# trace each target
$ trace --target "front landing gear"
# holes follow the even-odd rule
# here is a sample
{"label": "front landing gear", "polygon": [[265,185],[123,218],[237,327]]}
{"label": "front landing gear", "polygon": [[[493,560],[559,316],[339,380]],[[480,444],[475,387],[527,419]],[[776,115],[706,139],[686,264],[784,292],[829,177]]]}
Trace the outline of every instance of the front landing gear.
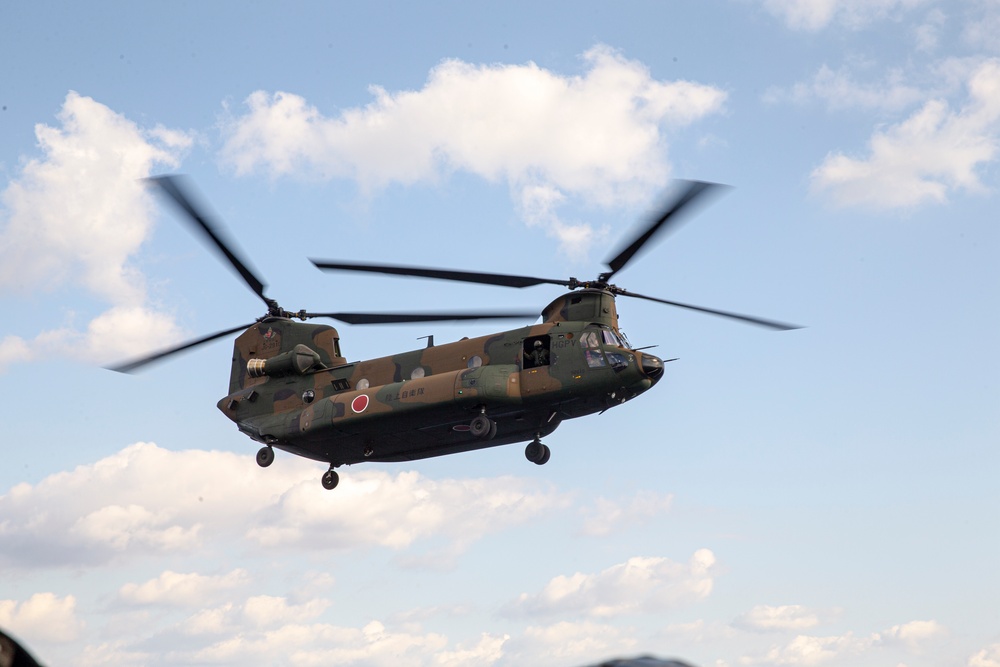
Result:
{"label": "front landing gear", "polygon": [[270,446],[264,446],[257,452],[256,459],[257,463],[260,467],[265,468],[269,466],[274,460],[275,456],[273,448]]}
{"label": "front landing gear", "polygon": [[339,484],[339,474],[331,467],[322,477],[322,484],[325,489],[330,490],[334,489]]}
{"label": "front landing gear", "polygon": [[549,447],[541,443],[537,436],[533,441],[526,446],[525,451],[525,456],[527,460],[538,465],[542,465],[549,461],[551,453]]}

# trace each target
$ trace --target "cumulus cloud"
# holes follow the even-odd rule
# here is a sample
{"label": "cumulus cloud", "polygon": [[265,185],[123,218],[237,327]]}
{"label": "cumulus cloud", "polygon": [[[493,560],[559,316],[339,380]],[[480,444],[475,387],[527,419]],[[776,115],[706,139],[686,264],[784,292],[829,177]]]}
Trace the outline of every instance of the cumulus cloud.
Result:
{"label": "cumulus cloud", "polygon": [[1000,644],[994,644],[979,651],[970,657],[967,663],[966,667],[1000,667]]}
{"label": "cumulus cloud", "polygon": [[783,20],[789,28],[797,30],[816,31],[835,23],[854,29],[863,28],[878,20],[896,17],[903,13],[928,3],[931,0],[764,0],[763,5],[765,9]]}
{"label": "cumulus cloud", "polygon": [[130,605],[161,605],[187,607],[204,607],[220,593],[226,594],[249,583],[248,573],[241,568],[222,575],[203,575],[195,573],[177,573],[169,570],[162,573],[157,577],[140,584],[128,583],[121,587],[118,596],[119,600]]}
{"label": "cumulus cloud", "polygon": [[428,664],[432,656],[446,648],[448,639],[441,634],[391,630],[378,621],[372,621],[360,628],[353,628],[321,623],[280,625],[263,632],[249,632],[224,639],[205,647],[190,651],[176,651],[166,657],[170,660],[189,663],[262,664],[293,664],[305,667],[335,664],[340,665],[371,665]]}
{"label": "cumulus cloud", "polygon": [[924,91],[906,81],[906,77],[902,70],[896,69],[890,70],[882,80],[871,83],[858,82],[849,68],[845,67],[835,70],[823,64],[810,81],[798,83],[789,89],[771,88],[764,94],[764,101],[771,104],[786,102],[801,104],[817,100],[832,110],[861,109],[889,112],[900,111],[917,103],[925,98]]}
{"label": "cumulus cloud", "polygon": [[125,332],[124,351],[131,352],[137,337],[150,345],[168,339],[177,332],[170,318],[148,306],[144,275],[129,262],[149,234],[152,222],[152,203],[141,180],[159,166],[175,167],[192,140],[186,134],[159,126],[147,130],[91,98],[70,91],[58,116],[59,127],[39,124],[34,128],[41,157],[26,160],[20,172],[0,195],[0,289],[24,293],[67,286],[79,287],[114,307],[92,322],[85,333],[70,329],[42,333],[33,339],[7,338],[0,342],[0,365],[39,356],[41,350],[91,359],[107,357],[107,342],[100,336],[110,325]]}
{"label": "cumulus cloud", "polygon": [[522,65],[476,65],[457,60],[446,60],[432,70],[422,90],[392,92],[373,86],[371,104],[328,117],[301,97],[287,92],[256,91],[245,101],[249,111],[228,121],[223,156],[239,175],[260,170],[273,176],[298,175],[315,178],[354,178],[365,192],[396,183],[436,182],[455,171],[465,171],[495,182],[506,182],[526,222],[542,225],[567,248],[585,246],[595,232],[585,225],[563,221],[554,214],[556,206],[568,198],[601,205],[645,201],[669,176],[667,132],[720,111],[727,95],[717,88],[692,82],[655,80],[646,67],[607,47],[598,45],[583,55],[586,72],[579,76],[564,76],[530,63]]}
{"label": "cumulus cloud", "polygon": [[93,293],[115,303],[135,305],[144,300],[143,276],[127,263],[148,235],[151,222],[151,201],[141,180],[157,165],[177,166],[179,151],[191,143],[185,135],[162,128],[147,131],[93,99],[70,92],[58,116],[61,128],[39,124],[34,129],[43,158],[27,160],[18,178],[12,181],[0,196],[5,209],[0,244],[0,286],[26,292],[39,288],[50,289],[66,282],[79,280]]}
{"label": "cumulus cloud", "polygon": [[818,625],[820,621],[818,613],[799,605],[786,605],[780,606],[758,605],[733,621],[736,627],[757,631],[801,631]]}
{"label": "cumulus cloud", "polygon": [[926,642],[946,635],[946,629],[939,623],[933,620],[926,621],[915,621],[895,626],[881,633],[878,638],[881,643],[887,645],[900,645],[912,652],[919,652]]}
{"label": "cumulus cloud", "polygon": [[463,667],[467,665],[491,665],[497,662],[504,654],[504,647],[509,638],[508,635],[494,635],[484,632],[475,643],[467,645],[459,645],[454,650],[442,651],[435,656],[433,664],[437,667]]}
{"label": "cumulus cloud", "polygon": [[783,646],[775,646],[761,656],[754,657],[744,656],[740,662],[746,665],[794,665],[804,667],[827,664],[844,664],[860,655],[889,646],[900,647],[912,654],[920,653],[927,642],[945,635],[945,628],[934,621],[914,621],[897,625],[880,633],[873,633],[867,636],[857,636],[850,632],[842,635],[819,637],[800,634]]}
{"label": "cumulus cloud", "polygon": [[623,503],[600,497],[595,500],[593,508],[588,509],[582,531],[586,535],[601,537],[622,529],[649,521],[655,517],[669,512],[673,499],[673,494],[660,494],[649,491],[640,491],[634,497]]}
{"label": "cumulus cloud", "polygon": [[512,616],[541,616],[564,615],[605,618],[637,613],[660,611],[707,597],[712,592],[715,556],[709,549],[700,549],[694,553],[687,563],[678,563],[662,557],[635,557],[600,572],[591,574],[579,573],[554,577],[538,594],[521,594],[517,600],[507,606],[506,613]]}
{"label": "cumulus cloud", "polygon": [[740,663],[750,665],[794,665],[804,667],[833,663],[839,664],[868,650],[874,643],[873,638],[857,638],[851,632],[844,635],[821,637],[802,635],[797,636],[786,645],[772,648],[764,655],[758,658],[743,658]]}
{"label": "cumulus cloud", "polygon": [[[568,497],[517,478],[431,480],[411,471],[392,475],[378,470],[356,470],[343,477],[334,502],[318,482],[318,469],[313,463],[291,457],[265,471],[257,467],[252,456],[201,450],[172,452],[148,443],[138,443],[93,464],[49,476],[36,485],[19,484],[0,498],[0,566],[27,567],[101,565],[144,554],[170,554],[208,545],[214,539],[240,540],[255,548],[324,550],[376,545],[396,551],[433,536],[460,550],[488,533],[502,530],[569,503]],[[189,575],[171,573],[121,592],[130,601],[178,596],[196,581]]]}
{"label": "cumulus cloud", "polygon": [[344,548],[362,543],[373,543],[393,549],[401,549],[428,535],[441,535],[461,548],[484,535],[528,520],[556,507],[566,507],[569,499],[553,491],[532,488],[527,481],[509,477],[457,480],[431,480],[415,472],[404,472],[394,476],[373,471],[348,475],[337,489],[338,503],[316,503],[316,484],[298,485],[289,489],[271,505],[261,521],[246,534],[249,539],[265,547],[285,546],[315,549]]}
{"label": "cumulus cloud", "polygon": [[902,122],[876,132],[869,142],[870,154],[867,158],[853,158],[840,153],[831,154],[811,174],[813,192],[825,192],[839,205],[879,209],[912,207],[930,202],[943,203],[952,190],[983,191],[977,170],[996,159],[1000,126],[1000,62],[995,59],[983,63],[973,71],[967,82],[968,97],[961,109],[953,110],[944,99],[931,100]]}
{"label": "cumulus cloud", "polygon": [[967,8],[968,18],[963,26],[963,39],[974,49],[980,49],[995,53],[1000,52],[1000,12],[994,0],[981,0],[970,4],[971,6]]}
{"label": "cumulus cloud", "polygon": [[496,664],[500,666],[590,664],[596,656],[635,653],[638,642],[630,630],[591,621],[575,622],[562,621],[548,626],[533,626],[526,628],[522,635],[511,639],[504,645],[504,655]]}
{"label": "cumulus cloud", "polygon": [[83,623],[76,617],[76,598],[71,595],[59,597],[49,591],[35,594],[25,601],[7,600],[0,600],[0,627],[21,637],[27,641],[58,643],[72,642],[78,638],[83,628]]}

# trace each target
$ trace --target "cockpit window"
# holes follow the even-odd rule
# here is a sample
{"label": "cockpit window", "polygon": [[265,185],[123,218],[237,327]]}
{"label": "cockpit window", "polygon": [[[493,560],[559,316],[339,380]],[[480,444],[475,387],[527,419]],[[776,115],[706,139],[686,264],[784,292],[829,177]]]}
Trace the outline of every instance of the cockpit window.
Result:
{"label": "cockpit window", "polygon": [[599,349],[591,349],[587,348],[584,352],[589,367],[594,368],[605,367],[607,364],[603,352]]}
{"label": "cockpit window", "polygon": [[615,346],[620,347],[624,346],[622,342],[615,333],[614,331],[607,329],[603,329],[601,330],[603,337],[604,343]]}
{"label": "cockpit window", "polygon": [[614,352],[607,353],[607,358],[613,368],[617,371],[623,370],[628,367],[628,361],[625,355]]}
{"label": "cockpit window", "polygon": [[596,331],[585,331],[581,337],[581,343],[584,347],[591,348],[600,348],[600,339],[599,339]]}

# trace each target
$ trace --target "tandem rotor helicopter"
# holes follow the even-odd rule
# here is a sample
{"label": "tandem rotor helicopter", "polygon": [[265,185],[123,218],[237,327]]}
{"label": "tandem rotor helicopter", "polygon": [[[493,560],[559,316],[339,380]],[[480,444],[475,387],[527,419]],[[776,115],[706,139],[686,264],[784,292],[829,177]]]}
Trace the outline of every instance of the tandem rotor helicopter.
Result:
{"label": "tandem rotor helicopter", "polygon": [[438,345],[430,337],[426,348],[363,361],[348,361],[341,351],[339,332],[332,326],[305,322],[321,317],[351,324],[378,324],[504,318],[539,320],[537,312],[366,313],[287,311],[265,294],[265,286],[225,239],[221,227],[196,205],[179,176],[166,175],[150,179],[221,254],[268,309],[256,322],[224,330],[113,368],[124,373],[204,343],[241,331],[235,340],[228,394],[216,405],[245,434],[262,445],[255,459],[262,468],[272,464],[276,448],[330,465],[321,482],[327,490],[338,486],[338,466],[369,461],[400,462],[526,441],[525,458],[540,465],[549,461],[551,450],[540,440],[554,431],[562,421],[606,411],[647,391],[664,376],[664,361],[645,351],[633,348],[619,328],[615,298],[625,296],[698,311],[776,330],[800,328],[795,325],[652,297],[625,290],[609,282],[652,238],[668,229],[692,203],[721,186],[697,181],[679,181],[675,198],[627,246],[607,262],[608,269],[589,281],[311,259],[321,270],[365,272],[523,288],[547,283],[569,289],[541,310],[541,322],[490,335]]}

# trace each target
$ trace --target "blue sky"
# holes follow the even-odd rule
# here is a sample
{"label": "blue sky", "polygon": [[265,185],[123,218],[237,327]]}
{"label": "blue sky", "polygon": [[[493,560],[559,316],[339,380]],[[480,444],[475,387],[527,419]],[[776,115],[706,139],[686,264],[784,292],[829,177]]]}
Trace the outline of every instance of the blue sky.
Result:
{"label": "blue sky", "polygon": [[[1000,154],[1000,5],[991,0],[716,0],[693,3],[373,3],[8,3],[0,7],[0,298],[6,314],[0,348],[7,449],[0,475],[0,622],[50,665],[583,665],[618,655],[676,656],[700,667],[850,665],[997,667],[1000,663],[1000,538],[1000,364],[996,355],[1000,236],[995,215]],[[260,303],[140,182],[151,174],[186,172],[284,307],[294,310],[540,309],[560,292],[553,286],[526,290],[320,273],[308,256],[589,279],[681,177],[733,186],[614,279],[636,292],[807,325],[780,334],[642,301],[618,300],[622,326],[634,344],[676,360],[653,392],[602,415],[565,423],[547,439],[552,461],[536,468],[516,445],[410,464],[345,467],[334,493],[319,486],[322,466],[281,453],[266,471],[254,464],[255,446],[214,408],[226,391],[231,347],[226,339],[130,377],[101,366],[259,317]],[[502,329],[494,323],[339,328],[346,356],[357,360],[420,347],[429,333],[440,342]]]}

